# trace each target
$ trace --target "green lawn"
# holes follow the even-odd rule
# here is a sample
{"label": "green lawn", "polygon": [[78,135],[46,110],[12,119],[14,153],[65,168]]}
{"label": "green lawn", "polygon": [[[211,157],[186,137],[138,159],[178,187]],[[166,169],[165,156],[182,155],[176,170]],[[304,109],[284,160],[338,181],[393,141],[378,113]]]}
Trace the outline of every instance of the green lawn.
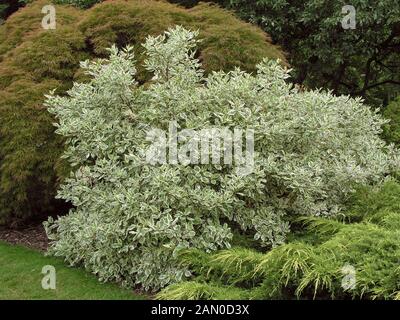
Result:
{"label": "green lawn", "polygon": [[[131,291],[123,289],[114,284],[104,284],[99,282],[96,277],[88,273],[82,269],[68,267],[61,259],[50,257],[45,257],[42,253],[19,246],[13,246],[0,241],[0,299],[125,299],[144,299],[147,297],[135,294]],[[41,283],[44,276],[41,272],[44,265],[51,265],[55,267],[56,273],[56,290],[43,290]]]}

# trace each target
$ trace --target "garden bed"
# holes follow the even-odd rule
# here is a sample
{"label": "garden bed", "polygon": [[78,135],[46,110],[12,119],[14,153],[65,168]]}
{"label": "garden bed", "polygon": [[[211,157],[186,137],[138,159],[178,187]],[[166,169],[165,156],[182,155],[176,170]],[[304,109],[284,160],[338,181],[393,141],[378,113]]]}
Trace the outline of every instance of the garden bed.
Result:
{"label": "garden bed", "polygon": [[48,240],[44,229],[42,224],[36,224],[23,227],[18,229],[1,227],[0,230],[0,240],[4,241],[11,244],[17,245],[21,245],[44,252],[47,250],[48,244]]}

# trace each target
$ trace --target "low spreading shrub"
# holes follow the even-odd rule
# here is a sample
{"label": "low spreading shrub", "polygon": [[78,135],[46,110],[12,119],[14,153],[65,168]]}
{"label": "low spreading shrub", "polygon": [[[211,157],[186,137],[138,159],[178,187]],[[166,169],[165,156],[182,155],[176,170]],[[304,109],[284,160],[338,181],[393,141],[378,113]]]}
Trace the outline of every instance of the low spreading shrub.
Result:
{"label": "low spreading shrub", "polygon": [[[65,257],[72,265],[80,263],[103,279],[121,281],[130,286],[139,283],[146,288],[159,288],[190,275],[190,269],[177,265],[176,254],[182,249],[189,248],[210,251],[229,246],[232,238],[232,224],[243,230],[250,230],[257,241],[268,247],[283,243],[288,229],[287,217],[302,214],[314,216],[332,216],[341,212],[341,205],[353,191],[355,184],[376,183],[398,166],[397,151],[386,145],[379,137],[384,119],[357,100],[318,91],[301,92],[285,82],[289,72],[276,62],[266,59],[257,65],[257,72],[253,75],[237,69],[230,72],[215,72],[205,76],[195,52],[197,33],[178,27],[156,37],[148,37],[144,45],[146,56],[143,67],[154,76],[144,87],[137,82],[132,46],[120,51],[114,45],[109,59],[82,63],[82,68],[93,78],[87,83],[76,83],[66,96],[49,95],[46,104],[58,120],[57,132],[66,138],[68,147],[64,155],[74,169],[60,190],[59,197],[72,203],[74,207],[68,215],[46,225],[48,236],[52,240],[51,253]],[[176,122],[179,130],[192,129],[198,132],[208,128],[254,130],[254,151],[253,158],[246,139],[245,163],[235,160],[234,165],[219,161],[213,164],[185,163],[188,145],[199,143],[198,136],[179,135],[179,150],[186,150],[177,162],[159,163],[160,152],[157,148],[153,158],[148,156],[154,145],[149,142],[149,129],[171,131],[171,121]],[[244,138],[235,136],[230,138],[236,144]],[[182,139],[189,144],[182,146]]]}
{"label": "low spreading shrub", "polygon": [[[348,224],[325,218],[315,218],[307,217],[302,219],[308,227],[308,235],[314,238],[323,237],[323,241],[317,244],[298,239],[265,253],[238,247],[209,254],[193,250],[180,251],[179,258],[181,265],[194,270],[195,277],[191,281],[171,285],[158,294],[159,299],[289,299],[297,298],[302,299],[350,299],[400,299],[400,211],[398,207],[400,200],[400,185],[392,180],[379,187],[365,189],[354,197],[350,215],[358,214],[362,216],[366,207],[369,213],[361,222]],[[370,196],[367,204],[363,205],[366,195]]]}
{"label": "low spreading shrub", "polygon": [[[43,106],[44,96],[53,87],[61,94],[71,88],[73,81],[85,79],[79,68],[79,62],[86,59],[106,57],[105,49],[115,43],[121,47],[129,44],[133,45],[137,60],[142,55],[143,49],[140,44],[148,33],[157,34],[177,23],[195,29],[202,27],[202,35],[203,41],[199,56],[207,71],[216,70],[228,70],[239,64],[244,70],[254,70],[255,63],[265,56],[285,61],[283,53],[270,43],[268,36],[259,29],[242,22],[226,11],[212,5],[202,5],[189,10],[161,1],[142,0],[114,1],[107,1],[87,10],[80,10],[72,6],[56,5],[56,30],[44,30],[40,24],[44,16],[41,9],[52,2],[44,0],[36,0],[11,15],[0,28],[0,223],[13,223],[35,217],[39,219],[50,214],[62,214],[64,205],[61,200],[54,201],[57,186],[70,170],[59,158],[63,151],[62,137],[56,137],[52,124],[54,120]],[[138,78],[144,83],[149,77],[143,69],[138,71]]]}

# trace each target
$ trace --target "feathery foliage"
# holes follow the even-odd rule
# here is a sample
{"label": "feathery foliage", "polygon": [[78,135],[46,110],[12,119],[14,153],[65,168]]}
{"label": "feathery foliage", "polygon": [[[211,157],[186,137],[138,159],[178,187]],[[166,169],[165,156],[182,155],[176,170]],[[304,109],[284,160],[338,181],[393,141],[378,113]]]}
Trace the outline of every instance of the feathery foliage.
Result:
{"label": "feathery foliage", "polygon": [[[400,280],[400,211],[397,207],[400,200],[400,184],[393,181],[388,181],[380,187],[365,188],[355,195],[350,210],[350,216],[367,214],[364,220],[354,223],[344,223],[325,218],[303,218],[311,228],[308,232],[330,234],[323,242],[314,245],[297,240],[273,249],[265,254],[247,249],[233,249],[211,254],[203,254],[202,259],[197,260],[192,282],[198,282],[198,288],[213,287],[216,292],[216,287],[237,288],[241,294],[238,299],[284,299],[303,298],[327,299],[331,298],[342,299],[399,299]],[[163,290],[158,296],[164,299],[180,299],[186,296],[188,288],[182,283]],[[240,272],[240,267],[231,277],[220,279],[218,269],[233,261],[237,265],[246,264],[254,272]],[[186,264],[189,264],[192,253],[186,252],[183,256]],[[202,292],[197,292],[197,296],[202,296]],[[367,198],[369,203],[363,203]]]}

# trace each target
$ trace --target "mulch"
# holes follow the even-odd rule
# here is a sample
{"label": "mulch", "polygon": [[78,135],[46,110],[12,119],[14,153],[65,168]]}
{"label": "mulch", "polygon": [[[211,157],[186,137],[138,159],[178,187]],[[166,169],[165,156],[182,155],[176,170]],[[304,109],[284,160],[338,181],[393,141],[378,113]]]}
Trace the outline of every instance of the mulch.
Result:
{"label": "mulch", "polygon": [[18,229],[10,228],[0,227],[0,240],[7,242],[11,244],[16,244],[25,246],[33,249],[38,250],[43,252],[47,250],[48,246],[48,239],[42,224],[27,226]]}

